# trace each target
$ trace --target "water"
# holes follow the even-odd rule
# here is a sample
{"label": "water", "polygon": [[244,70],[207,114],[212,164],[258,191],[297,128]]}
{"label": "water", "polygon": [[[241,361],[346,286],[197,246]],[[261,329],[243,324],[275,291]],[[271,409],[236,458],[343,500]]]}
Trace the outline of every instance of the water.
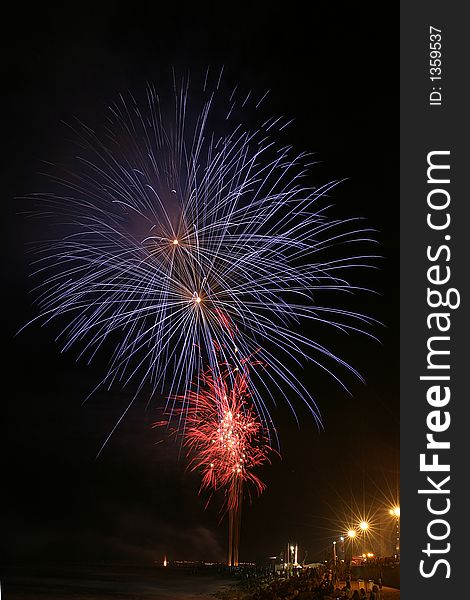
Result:
{"label": "water", "polygon": [[2,600],[165,600],[215,600],[214,594],[228,589],[235,584],[236,580],[213,569],[195,570],[185,569],[132,566],[98,566],[94,567],[74,566],[36,566],[0,569],[2,588]]}

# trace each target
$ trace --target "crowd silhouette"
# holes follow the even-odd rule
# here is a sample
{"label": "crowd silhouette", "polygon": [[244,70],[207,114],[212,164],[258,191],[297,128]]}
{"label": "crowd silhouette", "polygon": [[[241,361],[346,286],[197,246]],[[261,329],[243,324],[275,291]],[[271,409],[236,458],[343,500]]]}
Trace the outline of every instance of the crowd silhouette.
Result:
{"label": "crowd silhouette", "polygon": [[[253,574],[246,577],[246,587],[249,592],[248,600],[375,600],[382,600],[381,585],[367,582],[364,587],[353,589],[350,578],[342,582],[336,577],[331,569],[306,568],[287,575],[283,572],[266,575]],[[359,585],[354,581],[355,586]]]}

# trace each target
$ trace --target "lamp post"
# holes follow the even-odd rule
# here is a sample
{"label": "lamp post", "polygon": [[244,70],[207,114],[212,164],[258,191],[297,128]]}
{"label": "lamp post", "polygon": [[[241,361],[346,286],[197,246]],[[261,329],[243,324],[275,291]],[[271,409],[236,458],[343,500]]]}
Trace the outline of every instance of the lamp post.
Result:
{"label": "lamp post", "polygon": [[395,558],[398,562],[400,559],[400,506],[395,506],[389,509],[389,514],[395,518]]}
{"label": "lamp post", "polygon": [[353,554],[354,543],[354,539],[356,538],[357,533],[355,529],[350,528],[347,533],[348,539],[349,537],[350,547],[350,562],[352,562]]}
{"label": "lamp post", "polygon": [[369,528],[369,524],[367,521],[363,520],[359,523],[359,527],[362,532],[363,542],[363,547],[362,549],[364,553],[366,551],[365,544],[365,535]]}
{"label": "lamp post", "polygon": [[337,560],[336,547],[336,541],[337,540],[333,541],[333,582],[335,586],[336,584],[336,564]]}
{"label": "lamp post", "polygon": [[349,590],[351,586],[352,566],[353,556],[354,544],[354,540],[357,534],[356,529],[350,527],[347,532],[347,536],[349,541],[350,551],[349,565],[347,565],[347,573],[346,584]]}

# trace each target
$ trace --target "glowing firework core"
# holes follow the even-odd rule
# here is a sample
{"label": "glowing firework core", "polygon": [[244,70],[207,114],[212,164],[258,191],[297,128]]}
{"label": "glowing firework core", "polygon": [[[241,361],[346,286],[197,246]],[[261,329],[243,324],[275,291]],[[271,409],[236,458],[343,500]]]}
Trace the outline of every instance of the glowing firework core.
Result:
{"label": "glowing firework core", "polygon": [[[243,415],[237,414],[234,419],[231,410],[226,410],[223,415],[221,423],[217,430],[216,435],[219,439],[219,448],[218,450],[220,455],[219,462],[221,466],[238,475],[242,472],[245,455],[244,451],[245,447],[245,442],[248,431],[253,425],[248,418],[248,426]],[[226,395],[223,400],[227,401]],[[226,464],[222,466],[225,461]]]}
{"label": "glowing firework core", "polygon": [[202,471],[201,489],[224,489],[226,509],[235,509],[241,501],[242,483],[249,482],[254,485],[257,492],[261,493],[265,486],[257,476],[253,473],[253,469],[267,461],[270,448],[261,423],[254,410],[248,403],[248,372],[235,371],[227,369],[225,373],[216,375],[210,370],[203,374],[198,386],[188,394],[190,405],[187,415],[187,426],[184,436],[184,443],[191,458],[191,469]]}

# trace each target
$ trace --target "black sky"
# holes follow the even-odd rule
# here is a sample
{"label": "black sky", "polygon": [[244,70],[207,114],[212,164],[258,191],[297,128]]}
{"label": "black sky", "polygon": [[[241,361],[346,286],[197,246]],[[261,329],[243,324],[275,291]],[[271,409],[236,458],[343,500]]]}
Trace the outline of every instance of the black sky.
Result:
{"label": "black sky", "polygon": [[362,308],[385,324],[377,330],[381,344],[356,337],[341,340],[337,350],[363,374],[366,384],[347,378],[351,395],[309,365],[304,376],[322,411],[326,431],[320,433],[300,408],[301,429],[284,408],[273,414],[279,428],[283,457],[262,471],[269,489],[243,511],[242,558],[251,559],[276,554],[288,539],[299,541],[312,557],[320,555],[342,526],[340,514],[351,500],[370,508],[397,490],[399,440],[398,353],[398,15],[374,14],[364,3],[252,3],[245,5],[214,3],[96,3],[92,6],[76,5],[72,10],[20,6],[4,10],[3,67],[3,205],[5,209],[5,263],[6,370],[1,418],[2,526],[0,562],[36,559],[152,561],[163,555],[199,558],[224,558],[225,526],[220,526],[216,503],[204,511],[205,498],[197,497],[198,478],[185,472],[176,447],[166,442],[156,445],[155,409],[145,410],[145,402],[138,403],[100,459],[95,454],[127,401],[126,392],[99,394],[82,407],[82,401],[100,377],[100,365],[75,364],[73,355],[59,355],[52,329],[31,328],[14,338],[14,333],[33,315],[25,243],[30,235],[18,211],[16,196],[42,189],[41,161],[59,158],[67,146],[68,133],[59,123],[78,117],[85,123],[96,123],[119,92],[144,88],[146,82],[166,81],[171,68],[199,73],[224,65],[227,84],[263,92],[270,88],[270,113],[296,118],[286,135],[296,149],[315,152],[320,162],[314,172],[319,181],[349,178],[334,194],[337,215],[364,216],[377,231],[383,260],[369,282],[381,295],[362,299]]}

